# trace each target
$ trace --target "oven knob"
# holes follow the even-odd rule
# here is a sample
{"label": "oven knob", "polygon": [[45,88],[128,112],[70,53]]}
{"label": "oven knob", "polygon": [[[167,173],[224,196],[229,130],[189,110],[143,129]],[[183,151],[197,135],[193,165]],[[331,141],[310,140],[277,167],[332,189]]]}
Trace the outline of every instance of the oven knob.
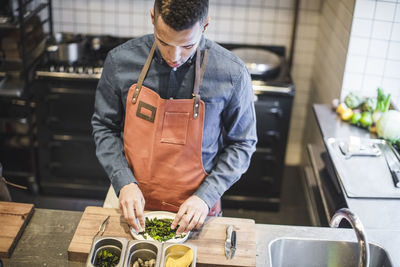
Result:
{"label": "oven knob", "polygon": [[94,74],[93,73],[93,68],[92,67],[88,67],[87,69],[87,73],[90,75]]}
{"label": "oven knob", "polygon": [[81,74],[85,71],[84,70],[82,66],[80,66],[77,68],[77,72]]}
{"label": "oven knob", "polygon": [[52,72],[55,72],[55,66],[54,65],[50,65],[49,69],[51,73]]}
{"label": "oven knob", "polygon": [[61,65],[59,68],[59,72],[64,72],[65,70],[64,66]]}
{"label": "oven knob", "polygon": [[74,67],[73,66],[69,66],[68,68],[68,72],[71,73],[75,72],[74,71]]}

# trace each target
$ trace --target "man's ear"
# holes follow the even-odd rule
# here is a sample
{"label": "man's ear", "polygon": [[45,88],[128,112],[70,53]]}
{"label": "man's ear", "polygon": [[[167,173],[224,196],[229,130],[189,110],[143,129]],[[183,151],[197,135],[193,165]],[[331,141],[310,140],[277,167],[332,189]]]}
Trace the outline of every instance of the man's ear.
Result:
{"label": "man's ear", "polygon": [[152,18],[152,24],[155,25],[155,19],[154,10],[152,7],[150,10],[151,20]]}
{"label": "man's ear", "polygon": [[211,17],[207,17],[207,18],[204,24],[203,31],[204,32],[207,28],[209,24],[210,18]]}

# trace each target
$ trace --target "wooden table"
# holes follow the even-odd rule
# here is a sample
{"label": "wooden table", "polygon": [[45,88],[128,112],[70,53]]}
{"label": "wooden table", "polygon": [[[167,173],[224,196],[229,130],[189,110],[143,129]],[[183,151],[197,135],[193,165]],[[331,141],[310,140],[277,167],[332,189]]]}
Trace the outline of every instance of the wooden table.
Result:
{"label": "wooden table", "polygon": [[[17,245],[10,259],[2,259],[5,266],[19,267],[32,266],[69,266],[74,267],[86,265],[84,263],[68,261],[67,250],[83,212],[45,209],[36,208],[33,215]],[[257,256],[257,266],[263,266],[258,264],[259,260],[265,257],[264,253],[258,251]],[[259,239],[257,238],[257,244]]]}

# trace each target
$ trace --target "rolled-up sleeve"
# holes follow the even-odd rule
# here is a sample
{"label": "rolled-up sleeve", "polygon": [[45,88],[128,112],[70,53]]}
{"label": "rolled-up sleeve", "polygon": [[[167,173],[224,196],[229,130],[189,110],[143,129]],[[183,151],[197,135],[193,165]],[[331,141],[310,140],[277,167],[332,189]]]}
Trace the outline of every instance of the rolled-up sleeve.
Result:
{"label": "rolled-up sleeve", "polygon": [[195,194],[204,200],[210,208],[220,199],[224,192],[230,188],[241,176],[249,167],[251,157],[255,150],[257,141],[256,124],[256,119],[254,105],[254,95],[252,87],[250,75],[244,66],[241,73],[236,79],[230,100],[228,104],[225,108],[222,114],[222,121],[224,129],[223,133],[224,137],[224,148],[218,156],[218,159],[215,165]]}
{"label": "rolled-up sleeve", "polygon": [[122,102],[121,93],[116,82],[116,75],[118,72],[118,67],[113,60],[111,52],[106,59],[101,77],[96,90],[94,113],[91,121],[93,129],[93,135],[96,146],[96,154],[101,164],[105,170],[118,196],[121,187],[136,181],[132,172],[128,165],[124,152],[122,137],[121,135],[124,122],[124,112]]}

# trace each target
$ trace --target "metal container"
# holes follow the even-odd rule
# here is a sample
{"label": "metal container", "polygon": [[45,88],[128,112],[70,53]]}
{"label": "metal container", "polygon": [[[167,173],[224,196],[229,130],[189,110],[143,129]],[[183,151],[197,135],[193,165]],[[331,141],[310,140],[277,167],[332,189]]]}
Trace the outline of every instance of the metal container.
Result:
{"label": "metal container", "polygon": [[125,238],[119,237],[108,237],[98,236],[94,238],[92,246],[87,260],[86,267],[92,267],[96,266],[97,262],[97,257],[98,253],[99,253],[105,249],[116,254],[120,257],[119,261],[116,267],[120,267],[124,266],[125,256],[126,249],[129,241]]}
{"label": "metal container", "polygon": [[251,75],[255,78],[259,78],[264,80],[273,77],[278,74],[281,65],[281,61],[280,57],[276,54],[272,52],[259,48],[255,48],[243,47],[241,48],[235,48],[231,50],[232,52],[242,60],[243,60]]}
{"label": "metal container", "polygon": [[188,249],[192,249],[193,253],[193,258],[192,263],[188,266],[193,267],[197,266],[196,265],[197,251],[197,247],[193,245],[189,244],[172,244],[164,243],[162,257],[161,263],[160,267],[164,267],[169,256],[170,257],[178,257],[183,256]]}
{"label": "metal container", "polygon": [[75,35],[64,33],[56,33],[54,37],[54,43],[48,46],[46,50],[49,60],[55,62],[65,62],[72,63],[78,61],[82,57],[84,50],[85,46],[85,42],[81,35]]}
{"label": "metal container", "polygon": [[154,258],[155,264],[150,266],[156,267],[160,266],[161,259],[162,255],[162,244],[158,242],[154,241],[146,241],[134,240],[130,240],[125,254],[125,261],[124,266],[129,267],[133,266],[136,261],[140,258],[144,262],[149,261]]}

